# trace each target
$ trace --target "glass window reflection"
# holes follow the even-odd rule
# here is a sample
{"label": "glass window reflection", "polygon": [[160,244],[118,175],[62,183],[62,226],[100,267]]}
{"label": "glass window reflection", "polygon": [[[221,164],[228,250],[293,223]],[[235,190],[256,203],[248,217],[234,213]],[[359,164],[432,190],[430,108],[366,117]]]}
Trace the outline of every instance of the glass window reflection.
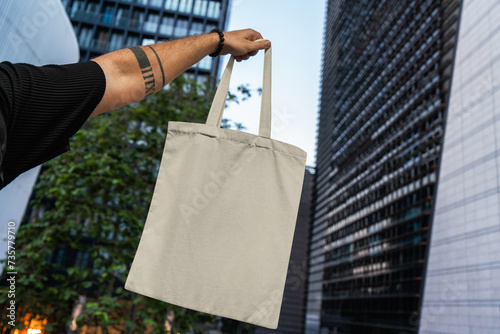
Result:
{"label": "glass window reflection", "polygon": [[195,15],[204,16],[206,15],[208,0],[195,0],[193,10],[193,14]]}
{"label": "glass window reflection", "polygon": [[92,29],[90,28],[83,27],[80,32],[78,40],[79,42],[80,47],[84,47],[88,48],[90,45],[92,38]]}
{"label": "glass window reflection", "polygon": [[191,0],[180,0],[179,7],[179,12],[184,13],[189,13],[191,12],[192,4],[193,1]]}
{"label": "glass window reflection", "polygon": [[128,36],[126,42],[126,47],[137,46],[139,44],[139,40],[137,36]]}
{"label": "glass window reflection", "polygon": [[176,11],[178,7],[179,3],[179,0],[166,0],[165,5],[165,9],[170,10]]}
{"label": "glass window reflection", "polygon": [[123,46],[123,34],[119,33],[114,33],[111,35],[111,39],[109,45],[109,49],[110,51],[114,51],[122,48]]}
{"label": "glass window reflection", "polygon": [[73,18],[78,18],[82,16],[84,11],[84,1],[74,1],[71,7],[70,16]]}
{"label": "glass window reflection", "polygon": [[153,39],[147,38],[143,38],[142,42],[142,46],[155,44],[155,40]]}
{"label": "glass window reflection", "polygon": [[162,0],[149,0],[149,5],[157,7],[161,7],[162,5]]}
{"label": "glass window reflection", "polygon": [[106,6],[104,13],[102,17],[102,23],[107,24],[112,24],[114,14],[114,10],[113,6],[108,6],[110,5]]}
{"label": "glass window reflection", "polygon": [[159,15],[157,14],[150,14],[148,15],[148,19],[144,24],[144,30],[155,34],[158,28],[159,20]]}
{"label": "glass window reflection", "polygon": [[174,23],[174,18],[172,17],[163,17],[160,27],[160,34],[171,36],[173,35]]}
{"label": "glass window reflection", "polygon": [[188,21],[184,20],[178,20],[175,29],[174,37],[182,37],[187,35],[188,33]]}
{"label": "glass window reflection", "polygon": [[144,12],[136,11],[134,11],[132,18],[130,22],[130,27],[137,29],[140,29],[144,20]]}
{"label": "glass window reflection", "polygon": [[214,19],[218,19],[220,15],[220,9],[221,3],[218,1],[209,0],[208,7],[207,16]]}
{"label": "glass window reflection", "polygon": [[128,21],[128,9],[124,8],[119,8],[117,12],[115,23],[115,25],[124,27],[125,26],[127,25]]}
{"label": "glass window reflection", "polygon": [[211,69],[212,65],[213,58],[209,56],[207,56],[201,60],[198,65],[198,66],[200,69],[209,70]]}
{"label": "glass window reflection", "polygon": [[203,23],[199,22],[192,22],[190,32],[189,34],[192,35],[201,34],[204,32],[203,29]]}

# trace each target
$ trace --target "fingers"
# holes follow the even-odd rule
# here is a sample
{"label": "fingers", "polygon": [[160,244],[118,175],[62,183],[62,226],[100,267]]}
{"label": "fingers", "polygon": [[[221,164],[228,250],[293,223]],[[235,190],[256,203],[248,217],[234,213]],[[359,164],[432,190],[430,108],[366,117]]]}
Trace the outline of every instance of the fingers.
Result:
{"label": "fingers", "polygon": [[271,46],[271,42],[268,40],[261,40],[263,41],[252,42],[255,44],[255,48],[257,48],[257,50],[264,49],[269,49]]}
{"label": "fingers", "polygon": [[246,29],[251,31],[251,35],[250,40],[253,41],[260,39],[263,39],[262,35],[258,32],[252,29]]}
{"label": "fingers", "polygon": [[242,60],[246,60],[255,55],[256,55],[259,50],[264,49],[268,49],[271,45],[271,41],[263,39],[260,33],[252,29],[245,29],[241,30],[226,32],[226,42],[221,52],[221,56],[229,53],[234,56],[236,61],[241,62]]}
{"label": "fingers", "polygon": [[234,57],[237,62],[241,62],[241,61],[249,59],[250,57],[247,53],[246,55],[238,56],[234,56]]}
{"label": "fingers", "polygon": [[255,56],[258,52],[259,51],[255,51],[251,52],[247,54],[240,56],[236,56],[234,57],[237,62],[241,62],[242,60],[246,60],[253,56]]}
{"label": "fingers", "polygon": [[271,46],[271,42],[268,40],[263,40],[261,41],[248,43],[250,44],[249,52],[245,53],[247,54],[240,55],[237,57],[234,58],[239,62],[243,60],[246,60],[253,56],[257,54],[259,50],[263,49],[267,49]]}

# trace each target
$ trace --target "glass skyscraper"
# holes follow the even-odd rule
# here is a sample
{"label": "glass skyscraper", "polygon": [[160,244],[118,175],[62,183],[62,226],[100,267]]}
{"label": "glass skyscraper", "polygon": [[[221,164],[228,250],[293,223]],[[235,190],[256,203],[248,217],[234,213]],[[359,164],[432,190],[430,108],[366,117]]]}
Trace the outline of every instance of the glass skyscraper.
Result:
{"label": "glass skyscraper", "polygon": [[[229,12],[230,0],[61,0],[72,22],[80,47],[81,61],[85,61],[105,53],[127,47],[151,44],[157,42],[178,38],[190,35],[206,33],[217,27],[224,30],[227,24]],[[195,76],[199,82],[206,80],[207,76],[217,77],[219,70],[219,61],[207,56],[189,70],[188,75]]]}
{"label": "glass skyscraper", "polygon": [[500,333],[500,116],[500,2],[495,0],[464,0],[463,4],[446,127],[432,230],[429,257],[420,322],[420,334],[459,334],[472,333],[489,334]]}
{"label": "glass skyscraper", "polygon": [[310,252],[310,265],[306,322],[306,333],[417,333],[421,305],[435,198],[447,109],[449,101],[461,4],[453,0],[388,0],[374,1],[328,0],[322,75],[322,87],[317,147],[314,214]]}

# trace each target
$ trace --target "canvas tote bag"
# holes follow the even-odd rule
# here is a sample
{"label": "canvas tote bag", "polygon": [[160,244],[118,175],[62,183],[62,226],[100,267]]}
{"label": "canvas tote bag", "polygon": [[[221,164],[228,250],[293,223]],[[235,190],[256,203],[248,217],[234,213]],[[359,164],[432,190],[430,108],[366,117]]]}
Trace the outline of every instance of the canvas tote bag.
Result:
{"label": "canvas tote bag", "polygon": [[127,290],[190,309],[222,316],[274,329],[277,327],[304,175],[306,153],[298,147],[271,139],[271,48],[265,51],[263,86],[259,136],[220,127],[234,61],[231,56],[220,82],[205,124],[178,122],[169,122],[166,140],[158,177],[144,230],[125,286]]}

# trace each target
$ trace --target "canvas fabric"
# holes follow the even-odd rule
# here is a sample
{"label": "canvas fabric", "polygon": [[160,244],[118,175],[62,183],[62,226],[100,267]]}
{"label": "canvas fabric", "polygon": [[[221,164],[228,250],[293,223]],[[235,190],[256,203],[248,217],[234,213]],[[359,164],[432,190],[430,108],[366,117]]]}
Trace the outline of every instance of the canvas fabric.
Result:
{"label": "canvas fabric", "polygon": [[306,153],[298,147],[271,139],[271,49],[267,49],[264,58],[264,75],[259,135],[220,128],[234,60],[232,55],[223,74],[205,124],[170,122],[158,177],[144,230],[125,286],[127,290],[190,309],[234,319],[273,329],[277,328],[304,175]]}

